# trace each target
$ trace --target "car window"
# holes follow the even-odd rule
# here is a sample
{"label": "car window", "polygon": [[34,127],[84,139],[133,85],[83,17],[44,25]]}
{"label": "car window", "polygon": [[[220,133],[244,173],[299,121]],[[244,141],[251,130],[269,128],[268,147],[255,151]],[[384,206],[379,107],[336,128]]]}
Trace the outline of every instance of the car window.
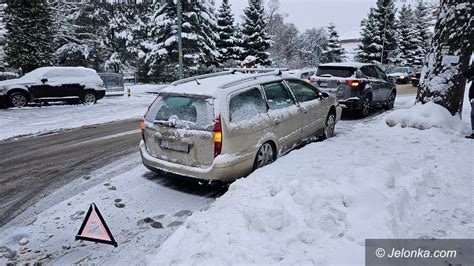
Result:
{"label": "car window", "polygon": [[376,65],[375,69],[378,75],[379,79],[385,80],[389,80],[388,79],[386,75],[383,70],[382,70],[378,67]]}
{"label": "car window", "polygon": [[330,76],[346,78],[351,77],[354,75],[355,69],[351,67],[335,66],[320,66],[316,72],[316,76]]}
{"label": "car window", "polygon": [[264,89],[270,109],[274,109],[272,110],[284,108],[292,105],[295,104],[290,94],[284,85],[280,82],[278,83],[274,83],[263,85]]}
{"label": "car window", "polygon": [[265,101],[259,89],[255,88],[239,94],[231,98],[229,107],[230,111],[230,122],[237,122],[249,119],[261,113],[265,113],[267,110]]}
{"label": "car window", "polygon": [[374,67],[370,66],[363,66],[365,67],[361,67],[361,72],[362,72],[364,76],[372,78],[374,78],[378,79],[379,77]]}
{"label": "car window", "polygon": [[318,99],[318,94],[315,89],[311,86],[300,81],[291,80],[287,80],[288,83],[296,98],[299,102],[304,102],[311,101],[317,99]]}

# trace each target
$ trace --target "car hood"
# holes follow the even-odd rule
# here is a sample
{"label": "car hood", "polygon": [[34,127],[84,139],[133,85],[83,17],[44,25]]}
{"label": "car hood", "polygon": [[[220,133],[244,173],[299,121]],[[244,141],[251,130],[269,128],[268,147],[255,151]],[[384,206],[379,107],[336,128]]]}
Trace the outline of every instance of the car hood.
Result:
{"label": "car hood", "polygon": [[8,80],[0,81],[0,86],[4,86],[19,85],[27,85],[36,83],[35,81],[24,79],[18,78],[20,79],[12,79]]}

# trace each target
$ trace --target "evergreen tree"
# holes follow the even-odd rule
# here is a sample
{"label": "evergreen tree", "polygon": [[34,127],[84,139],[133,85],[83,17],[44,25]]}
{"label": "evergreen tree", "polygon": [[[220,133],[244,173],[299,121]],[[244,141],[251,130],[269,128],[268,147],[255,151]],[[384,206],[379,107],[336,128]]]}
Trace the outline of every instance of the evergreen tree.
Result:
{"label": "evergreen tree", "polygon": [[[217,58],[219,54],[216,50],[216,42],[218,35],[214,30],[216,27],[216,19],[212,11],[212,7],[209,1],[182,1],[182,32],[183,54],[185,75],[190,76],[204,72],[217,63]],[[149,74],[153,75],[161,81],[174,81],[178,76],[178,52],[176,3],[172,1],[168,1],[155,13],[154,24],[151,32],[153,40],[150,43],[150,52],[147,58],[147,62],[151,67]]]}
{"label": "evergreen tree", "polygon": [[52,25],[53,25],[51,11],[48,4],[36,1],[21,0],[23,1],[14,1],[6,8],[7,18],[6,28],[7,30],[6,59],[10,67],[21,68],[25,73],[39,67],[52,65],[54,61],[53,38],[54,35]]}
{"label": "evergreen tree", "polygon": [[244,57],[250,55],[257,57],[257,63],[261,65],[267,66],[271,64],[268,51],[271,45],[271,41],[267,35],[266,28],[266,20],[262,0],[249,0],[249,5],[244,11],[244,19],[242,27],[243,39],[243,45],[245,53]]}
{"label": "evergreen tree", "polygon": [[5,10],[7,6],[6,4],[0,3],[0,66],[4,65],[5,61],[4,63],[5,54],[4,52],[6,40],[6,27],[5,23],[6,21]]}
{"label": "evergreen tree", "polygon": [[415,34],[414,32],[414,37],[416,37],[414,45],[415,53],[412,63],[413,66],[421,67],[424,63],[427,54],[430,48],[432,39],[432,34],[430,29],[430,25],[431,15],[427,4],[424,0],[419,0],[415,8],[414,13],[413,23]]}
{"label": "evergreen tree", "polygon": [[466,83],[466,75],[468,71],[473,50],[474,22],[473,16],[474,8],[474,4],[472,1],[462,2],[455,0],[441,0],[438,18],[435,27],[435,34],[433,38],[432,47],[420,80],[420,85],[418,89],[417,101],[423,103],[434,102],[445,107],[452,115],[461,114]]}
{"label": "evergreen tree", "polygon": [[414,20],[413,14],[410,6],[403,5],[399,12],[399,16],[397,25],[398,47],[397,51],[398,59],[394,62],[403,66],[412,66],[414,59],[416,55],[415,46],[415,42],[417,42],[418,36],[415,35]]}
{"label": "evergreen tree", "polygon": [[393,54],[397,50],[396,27],[396,21],[394,0],[377,0],[376,8],[370,10],[366,23],[366,24],[362,30],[362,43],[359,48],[358,59],[364,62],[381,62],[385,64],[389,62],[388,57],[389,52]]}
{"label": "evergreen tree", "polygon": [[324,51],[324,57],[323,62],[343,62],[345,59],[345,51],[343,47],[341,45],[339,41],[339,34],[337,33],[335,24],[331,23],[328,28],[328,42],[326,51]]}
{"label": "evergreen tree", "polygon": [[227,65],[229,66],[233,64],[235,65],[235,61],[240,59],[240,54],[238,45],[238,41],[236,38],[236,28],[234,24],[234,19],[229,1],[230,0],[223,0],[222,4],[218,11],[217,22],[217,26],[219,37],[216,44],[220,55],[218,60],[221,65]]}
{"label": "evergreen tree", "polygon": [[378,34],[379,30],[379,26],[375,18],[376,9],[371,8],[369,12],[368,17],[365,21],[365,24],[362,29],[361,34],[361,43],[358,48],[357,56],[356,57],[358,61],[365,63],[375,63],[380,62],[382,46],[381,41],[383,37]]}

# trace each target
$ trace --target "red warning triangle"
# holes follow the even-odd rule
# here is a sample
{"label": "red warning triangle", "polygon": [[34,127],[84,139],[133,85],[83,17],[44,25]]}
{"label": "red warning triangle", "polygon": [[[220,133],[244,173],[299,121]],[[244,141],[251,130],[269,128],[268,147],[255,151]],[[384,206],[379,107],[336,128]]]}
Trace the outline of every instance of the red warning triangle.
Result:
{"label": "red warning triangle", "polygon": [[114,245],[117,248],[117,244],[113,237],[102,216],[94,203],[92,203],[89,209],[78,233],[76,236],[76,240],[83,240],[96,242]]}

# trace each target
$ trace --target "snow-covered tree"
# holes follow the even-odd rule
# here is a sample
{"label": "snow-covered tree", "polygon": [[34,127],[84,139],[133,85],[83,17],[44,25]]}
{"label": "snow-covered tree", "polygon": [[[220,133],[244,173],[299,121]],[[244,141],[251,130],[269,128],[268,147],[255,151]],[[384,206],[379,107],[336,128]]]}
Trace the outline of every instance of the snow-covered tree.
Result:
{"label": "snow-covered tree", "polygon": [[427,54],[430,48],[431,42],[433,37],[430,28],[431,14],[430,9],[427,3],[423,0],[419,0],[413,12],[414,14],[413,19],[414,37],[416,37],[414,45],[415,54],[413,58],[412,65],[414,66],[421,67],[425,60]]}
{"label": "snow-covered tree", "polygon": [[267,34],[267,25],[264,8],[262,0],[249,0],[249,6],[244,9],[244,20],[242,26],[243,42],[243,46],[245,50],[245,56],[250,55],[257,57],[257,63],[261,65],[267,66],[271,64],[271,61],[269,59],[269,54],[268,50],[271,45],[271,41]]}
{"label": "snow-covered tree", "polygon": [[302,66],[300,67],[314,67],[318,66],[321,62],[323,51],[327,49],[328,41],[325,29],[323,28],[314,28],[306,30],[300,37],[301,43],[299,50],[299,57],[301,58]]}
{"label": "snow-covered tree", "polygon": [[341,45],[339,39],[339,35],[336,29],[336,28],[335,24],[331,23],[328,28],[328,40],[327,49],[324,51],[323,62],[343,62],[345,59],[345,51],[343,47]]}
{"label": "snow-covered tree", "polygon": [[389,63],[388,57],[389,53],[393,54],[396,50],[397,46],[396,31],[396,9],[394,4],[394,0],[377,0],[376,7],[370,10],[366,23],[361,32],[362,38],[357,57],[359,61],[372,63],[376,62]]}
{"label": "snow-covered tree", "polygon": [[240,60],[240,56],[239,41],[236,37],[236,28],[234,23],[234,19],[229,0],[223,0],[221,5],[218,11],[217,22],[217,28],[219,36],[216,44],[220,54],[218,60],[220,65],[228,66],[235,65],[236,61]]}
{"label": "snow-covered tree", "polygon": [[21,1],[13,1],[8,6],[6,10],[7,16],[6,26],[7,32],[7,41],[5,50],[7,63],[10,67],[17,68],[22,68],[23,72],[28,72],[36,68],[44,66],[52,65],[54,61],[53,38],[54,34],[52,25],[53,25],[51,11],[48,4],[40,2],[23,0]]}
{"label": "snow-covered tree", "polygon": [[0,3],[0,66],[4,65],[5,61],[4,63],[5,54],[4,52],[6,40],[6,19],[5,10],[7,6],[6,4]]}
{"label": "snow-covered tree", "polygon": [[435,26],[435,33],[430,54],[422,74],[417,96],[417,101],[423,103],[430,102],[434,102],[443,106],[447,109],[454,115],[461,113],[466,79],[464,75],[467,71],[469,67],[469,62],[472,55],[474,42],[473,38],[474,34],[474,20],[473,16],[474,8],[474,4],[472,1],[442,0],[438,14],[438,19]]}
{"label": "snow-covered tree", "polygon": [[397,33],[398,45],[396,53],[398,57],[393,61],[396,63],[403,66],[412,66],[414,59],[416,55],[416,44],[419,43],[418,36],[416,36],[414,25],[414,19],[412,10],[410,6],[403,5],[399,12],[399,15],[397,23]]}
{"label": "snow-covered tree", "polygon": [[[186,76],[194,75],[205,71],[211,66],[216,65],[219,54],[216,48],[217,33],[214,31],[217,25],[216,19],[212,9],[212,4],[207,0],[202,1],[182,1],[182,32],[183,50],[184,68]],[[151,64],[151,69],[149,73],[162,81],[174,81],[178,76],[178,51],[177,28],[177,12],[176,3],[172,1],[168,1],[155,13],[154,25],[151,31],[152,36],[152,40],[149,44],[150,53],[147,57],[147,63]]]}

